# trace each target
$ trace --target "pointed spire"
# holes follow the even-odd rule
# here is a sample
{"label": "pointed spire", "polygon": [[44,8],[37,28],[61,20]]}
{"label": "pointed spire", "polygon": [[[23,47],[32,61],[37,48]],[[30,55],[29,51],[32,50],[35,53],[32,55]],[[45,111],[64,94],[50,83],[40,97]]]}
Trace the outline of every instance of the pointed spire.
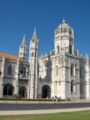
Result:
{"label": "pointed spire", "polygon": [[18,55],[17,62],[18,63],[19,63],[19,59],[20,59]]}
{"label": "pointed spire", "polygon": [[37,39],[36,28],[34,28],[34,32],[32,38],[33,41],[36,41]]}
{"label": "pointed spire", "polygon": [[26,44],[25,39],[26,41],[25,33],[23,36],[22,44]]}
{"label": "pointed spire", "polygon": [[89,67],[88,63],[89,65],[89,58],[87,53],[86,56],[86,63]]}
{"label": "pointed spire", "polygon": [[50,50],[50,56],[52,54],[52,50]]}
{"label": "pointed spire", "polygon": [[79,50],[77,48],[76,55],[79,56]]}
{"label": "pointed spire", "polygon": [[89,58],[87,52],[86,54],[86,58],[88,61]]}
{"label": "pointed spire", "polygon": [[47,56],[47,53],[45,51],[45,56]]}
{"label": "pointed spire", "polygon": [[80,58],[82,58],[82,54],[80,54]]}
{"label": "pointed spire", "polygon": [[41,52],[41,57],[43,57],[43,54]]}

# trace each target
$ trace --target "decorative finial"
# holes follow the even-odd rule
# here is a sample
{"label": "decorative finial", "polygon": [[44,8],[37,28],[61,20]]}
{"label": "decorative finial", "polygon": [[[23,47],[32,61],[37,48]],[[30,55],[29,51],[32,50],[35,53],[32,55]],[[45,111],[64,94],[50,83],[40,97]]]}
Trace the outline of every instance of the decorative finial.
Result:
{"label": "decorative finial", "polygon": [[41,54],[41,58],[43,56],[42,52]]}
{"label": "decorative finial", "polygon": [[63,17],[62,23],[65,23],[66,22],[64,18]]}

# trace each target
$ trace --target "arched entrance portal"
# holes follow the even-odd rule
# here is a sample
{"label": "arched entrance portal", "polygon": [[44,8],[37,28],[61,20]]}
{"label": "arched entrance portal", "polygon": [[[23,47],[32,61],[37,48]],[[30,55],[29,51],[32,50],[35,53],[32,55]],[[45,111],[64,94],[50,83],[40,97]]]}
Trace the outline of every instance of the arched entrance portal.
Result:
{"label": "arched entrance portal", "polygon": [[3,91],[3,95],[10,96],[14,95],[13,94],[13,86],[10,84],[6,84],[4,87]]}
{"label": "arched entrance portal", "polygon": [[42,87],[42,98],[50,98],[50,87],[47,85],[46,85]]}
{"label": "arched entrance portal", "polygon": [[19,93],[22,98],[25,98],[26,96],[26,88],[24,87],[20,87]]}

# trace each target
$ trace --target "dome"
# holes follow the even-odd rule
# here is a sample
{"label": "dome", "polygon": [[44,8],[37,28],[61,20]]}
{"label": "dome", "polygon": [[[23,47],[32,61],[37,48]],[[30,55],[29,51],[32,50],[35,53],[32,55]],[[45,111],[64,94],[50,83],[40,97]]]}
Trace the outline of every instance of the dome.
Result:
{"label": "dome", "polygon": [[62,33],[66,33],[73,34],[73,30],[66,22],[64,18],[62,21],[62,25],[61,23],[55,31],[55,34]]}

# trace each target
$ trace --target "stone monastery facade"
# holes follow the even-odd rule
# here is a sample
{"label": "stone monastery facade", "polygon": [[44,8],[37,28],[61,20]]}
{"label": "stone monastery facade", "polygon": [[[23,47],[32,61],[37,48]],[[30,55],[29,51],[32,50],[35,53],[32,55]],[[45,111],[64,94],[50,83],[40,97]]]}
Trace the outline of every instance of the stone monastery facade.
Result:
{"label": "stone monastery facade", "polygon": [[19,49],[19,56],[14,55],[0,52],[0,98],[5,97],[12,97],[19,94],[21,97],[30,98],[53,98],[57,97],[63,99],[69,98],[82,99],[90,99],[90,60],[87,55],[84,57],[80,55],[78,50],[75,50],[74,45],[74,32],[72,28],[63,20],[61,24],[59,25],[55,31],[54,42],[54,49],[49,53],[51,54],[47,55],[38,57],[38,46],[39,42],[37,38],[36,31],[35,29],[32,38],[31,42],[30,40],[29,58],[29,62],[27,62],[27,47],[25,41],[25,37],[24,35],[22,43]]}

